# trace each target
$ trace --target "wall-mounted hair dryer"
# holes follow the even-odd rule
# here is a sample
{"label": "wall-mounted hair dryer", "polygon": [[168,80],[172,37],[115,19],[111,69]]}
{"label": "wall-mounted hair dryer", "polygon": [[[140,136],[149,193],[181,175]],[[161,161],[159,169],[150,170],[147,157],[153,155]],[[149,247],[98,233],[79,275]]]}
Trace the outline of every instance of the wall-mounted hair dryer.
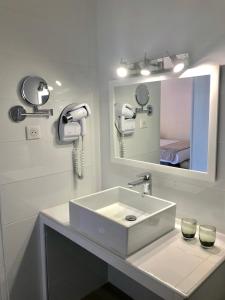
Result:
{"label": "wall-mounted hair dryer", "polygon": [[[60,116],[59,121],[58,131],[59,135],[59,141],[66,143],[73,143],[73,150],[72,154],[74,166],[74,172],[79,178],[83,178],[84,164],[84,137],[86,134],[86,120],[89,115],[90,117],[91,111],[89,105],[85,103],[83,104],[71,104],[64,108]],[[82,145],[80,149],[80,144]],[[80,142],[81,138],[81,144]]]}
{"label": "wall-mounted hair dryer", "polygon": [[124,104],[116,103],[115,105],[116,123],[117,128],[120,133],[124,135],[130,135],[134,133],[135,129],[135,122],[136,114],[131,105],[129,104]]}
{"label": "wall-mounted hair dryer", "polygon": [[122,158],[125,157],[125,150],[124,137],[130,135],[132,135],[135,131],[135,122],[136,114],[134,110],[130,104],[124,104],[116,103],[115,106],[115,125],[117,129],[119,135],[120,149],[120,155]]}

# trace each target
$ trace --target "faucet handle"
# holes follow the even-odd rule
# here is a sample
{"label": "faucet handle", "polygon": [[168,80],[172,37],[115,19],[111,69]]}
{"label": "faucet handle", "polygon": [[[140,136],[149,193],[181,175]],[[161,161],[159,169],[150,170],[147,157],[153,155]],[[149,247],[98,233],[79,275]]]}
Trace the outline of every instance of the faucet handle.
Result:
{"label": "faucet handle", "polygon": [[143,172],[145,173],[138,174],[137,177],[139,178],[143,178],[145,180],[151,180],[152,176],[153,175],[149,172]]}

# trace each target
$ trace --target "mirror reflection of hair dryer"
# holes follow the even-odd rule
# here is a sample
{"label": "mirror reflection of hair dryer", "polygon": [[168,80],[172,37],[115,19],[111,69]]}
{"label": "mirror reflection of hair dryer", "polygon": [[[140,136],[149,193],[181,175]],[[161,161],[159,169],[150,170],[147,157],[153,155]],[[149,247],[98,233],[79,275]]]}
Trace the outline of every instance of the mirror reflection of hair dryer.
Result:
{"label": "mirror reflection of hair dryer", "polygon": [[72,156],[73,161],[74,171],[78,178],[82,179],[84,175],[84,137],[86,134],[86,120],[88,116],[90,116],[91,112],[90,107],[86,103],[78,105],[74,104],[68,105],[61,114],[59,121],[59,128],[58,126],[59,134],[59,140],[62,142],[69,143],[69,142],[73,143],[73,147]]}
{"label": "mirror reflection of hair dryer", "polygon": [[136,115],[135,111],[131,105],[129,104],[124,104],[116,103],[115,106],[115,125],[119,135],[120,139],[120,157],[124,158],[126,150],[124,142],[124,137],[130,135],[134,134],[135,130],[135,121]]}

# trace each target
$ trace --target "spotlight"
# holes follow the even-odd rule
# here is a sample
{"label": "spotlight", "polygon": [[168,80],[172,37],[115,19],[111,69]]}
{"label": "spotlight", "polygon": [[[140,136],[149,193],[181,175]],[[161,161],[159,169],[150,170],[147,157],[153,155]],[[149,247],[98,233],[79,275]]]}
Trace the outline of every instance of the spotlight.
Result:
{"label": "spotlight", "polygon": [[178,73],[182,71],[183,70],[185,66],[184,62],[180,61],[181,62],[178,62],[174,65],[173,70],[174,73]]}
{"label": "spotlight", "polygon": [[184,59],[182,59],[178,58],[175,54],[174,56],[170,56],[171,61],[173,65],[173,72],[175,73],[179,73],[184,70],[184,69],[186,65]]}
{"label": "spotlight", "polygon": [[175,55],[170,55],[168,52],[168,56],[162,57],[152,59],[145,54],[144,59],[130,63],[124,59],[121,60],[120,64],[116,70],[116,73],[119,78],[131,77],[135,77],[140,76],[147,77],[153,74],[162,74],[167,72],[176,74],[180,75],[183,71],[187,69],[190,64],[190,59],[188,53],[177,54]]}
{"label": "spotlight", "polygon": [[138,65],[140,69],[140,73],[141,75],[146,77],[150,75],[151,73],[150,69],[151,65],[151,61],[148,57],[146,52],[143,60],[144,61],[140,61],[138,64]]}
{"label": "spotlight", "polygon": [[121,78],[123,78],[127,77],[128,73],[128,69],[125,67],[120,67],[118,68],[117,69],[117,76]]}
{"label": "spotlight", "polygon": [[126,61],[122,60],[121,61],[120,66],[117,68],[116,73],[117,71],[117,76],[121,78],[124,78],[128,76],[128,66]]}
{"label": "spotlight", "polygon": [[149,76],[151,73],[149,69],[145,68],[140,70],[140,74],[143,76]]}

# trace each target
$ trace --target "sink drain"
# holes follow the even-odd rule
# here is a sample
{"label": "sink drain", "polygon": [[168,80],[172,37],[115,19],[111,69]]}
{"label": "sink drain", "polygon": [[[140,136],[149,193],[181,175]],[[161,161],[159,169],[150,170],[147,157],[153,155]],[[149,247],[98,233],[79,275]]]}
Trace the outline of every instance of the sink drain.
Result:
{"label": "sink drain", "polygon": [[134,215],[127,215],[125,218],[125,220],[130,221],[136,221],[137,217]]}

